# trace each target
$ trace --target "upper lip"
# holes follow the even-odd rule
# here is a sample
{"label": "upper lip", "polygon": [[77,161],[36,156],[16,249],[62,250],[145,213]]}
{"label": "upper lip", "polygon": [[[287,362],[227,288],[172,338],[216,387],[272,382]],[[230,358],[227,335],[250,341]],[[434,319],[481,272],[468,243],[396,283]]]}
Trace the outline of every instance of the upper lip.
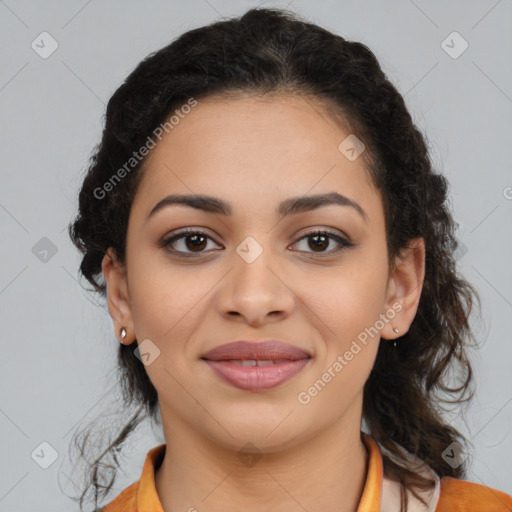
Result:
{"label": "upper lip", "polygon": [[244,341],[237,341],[218,346],[204,354],[200,358],[214,361],[225,360],[278,360],[282,359],[295,360],[310,358],[311,354],[307,351],[278,340],[265,340],[256,342]]}

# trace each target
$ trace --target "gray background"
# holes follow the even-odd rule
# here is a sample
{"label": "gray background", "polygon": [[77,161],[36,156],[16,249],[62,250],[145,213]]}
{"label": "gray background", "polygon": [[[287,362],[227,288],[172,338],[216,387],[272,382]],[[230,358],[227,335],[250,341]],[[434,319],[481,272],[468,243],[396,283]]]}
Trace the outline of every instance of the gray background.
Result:
{"label": "gray background", "polygon": [[[342,36],[365,43],[375,52],[387,74],[403,94],[416,123],[428,134],[434,165],[450,179],[452,203],[464,248],[459,257],[461,272],[476,286],[483,300],[483,318],[472,319],[484,347],[472,357],[477,371],[478,392],[464,420],[456,410],[446,416],[474,442],[469,480],[512,493],[512,345],[511,341],[512,319],[512,187],[511,156],[512,114],[512,1],[347,1],[239,2],[222,0],[158,1],[143,2],[57,1],[35,2],[9,0],[0,2],[1,63],[0,68],[1,152],[0,227],[1,231],[0,308],[2,332],[0,403],[0,511],[70,511],[79,509],[65,494],[76,494],[80,485],[79,472],[74,472],[67,456],[73,429],[97,417],[117,395],[114,370],[118,348],[106,307],[78,285],[79,255],[68,238],[66,227],[76,210],[76,195],[90,154],[101,135],[106,101],[139,61],[186,30],[212,22],[222,16],[238,15],[256,5],[288,7]],[[124,465],[109,499],[139,478],[147,450],[164,440],[158,431],[147,425],[129,440]],[[45,60],[30,45],[45,30],[58,42],[58,49]],[[465,52],[453,59],[441,44],[455,30],[470,44]],[[46,470],[39,466],[53,453],[47,442],[59,456]],[[462,48],[460,40],[448,41],[454,53]]]}

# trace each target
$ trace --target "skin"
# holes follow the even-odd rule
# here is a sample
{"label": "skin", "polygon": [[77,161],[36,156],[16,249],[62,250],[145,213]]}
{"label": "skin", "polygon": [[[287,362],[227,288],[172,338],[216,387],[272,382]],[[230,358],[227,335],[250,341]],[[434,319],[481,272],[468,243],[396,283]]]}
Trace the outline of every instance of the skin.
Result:
{"label": "skin", "polygon": [[[158,393],[167,451],[161,467],[156,472],[156,489],[165,512],[186,511],[193,507],[202,511],[356,511],[366,479],[368,454],[360,437],[363,388],[373,365],[379,344],[395,338],[394,327],[403,335],[415,318],[424,277],[425,247],[422,239],[415,240],[391,273],[388,269],[383,204],[378,190],[372,186],[362,156],[351,162],[337,148],[349,134],[329,117],[320,103],[296,95],[266,97],[213,97],[201,101],[151,151],[145,176],[133,202],[128,226],[126,263],[124,267],[109,249],[102,262],[108,289],[108,305],[116,334],[124,325],[128,332],[125,343],[150,339],[161,354],[145,368]],[[200,357],[208,350],[230,341],[275,338],[311,351],[315,355],[301,372],[276,388],[260,392],[243,391],[220,380]],[[306,406],[298,402],[298,394],[309,389],[366,328],[370,327],[398,302],[402,308],[367,344]],[[278,203],[287,198],[335,191],[349,197],[366,211],[368,223],[352,207],[331,205],[280,219],[275,210]],[[230,202],[234,213],[229,218],[180,205],[168,206],[146,221],[152,207],[168,194],[207,194]],[[172,247],[161,247],[158,242],[185,227],[199,228],[209,236],[198,253],[189,237],[176,240]],[[347,238],[355,246],[336,251],[340,246],[333,238],[315,251],[314,239],[303,236],[317,227]],[[248,235],[262,247],[263,253],[250,264],[235,251]],[[247,442],[263,457],[249,467],[236,456]],[[198,254],[194,259],[171,254],[170,249]]]}

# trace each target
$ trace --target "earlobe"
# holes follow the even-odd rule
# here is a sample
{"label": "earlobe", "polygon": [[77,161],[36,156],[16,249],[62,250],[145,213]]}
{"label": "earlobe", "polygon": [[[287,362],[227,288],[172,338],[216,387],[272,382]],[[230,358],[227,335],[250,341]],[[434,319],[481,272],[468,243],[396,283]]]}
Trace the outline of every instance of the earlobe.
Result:
{"label": "earlobe", "polygon": [[394,310],[393,320],[387,323],[381,333],[381,337],[388,339],[393,339],[397,337],[395,329],[399,330],[401,336],[407,332],[415,317],[419,303],[423,286],[425,270],[425,246],[423,238],[417,238],[410,241],[409,245],[397,259],[396,264],[388,284],[388,296],[386,302],[386,311]]}
{"label": "earlobe", "polygon": [[127,282],[126,268],[117,258],[113,249],[109,248],[105,254],[102,261],[102,269],[107,287],[107,302],[110,315],[113,321],[114,331],[119,341],[126,344],[127,342],[121,338],[121,329],[124,327],[128,333],[133,333],[132,317]]}

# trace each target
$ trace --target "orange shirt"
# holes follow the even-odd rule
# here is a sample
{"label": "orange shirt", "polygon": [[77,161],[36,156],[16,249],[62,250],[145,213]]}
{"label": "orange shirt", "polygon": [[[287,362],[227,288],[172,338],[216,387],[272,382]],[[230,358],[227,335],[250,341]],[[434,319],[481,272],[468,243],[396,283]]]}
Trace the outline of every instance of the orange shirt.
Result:
{"label": "orange shirt", "polygon": [[[436,487],[428,493],[421,495],[428,501],[428,508],[426,508],[410,494],[408,512],[512,512],[512,496],[486,486],[449,477],[440,478],[425,464],[422,471],[436,480]],[[374,439],[362,431],[362,438],[369,453],[367,477],[357,512],[400,512],[399,485],[384,475],[381,451]],[[156,491],[155,480],[155,469],[159,467],[165,453],[166,444],[164,443],[150,450],[147,455],[140,479],[121,492],[116,498],[103,508],[100,512],[164,512]]]}

